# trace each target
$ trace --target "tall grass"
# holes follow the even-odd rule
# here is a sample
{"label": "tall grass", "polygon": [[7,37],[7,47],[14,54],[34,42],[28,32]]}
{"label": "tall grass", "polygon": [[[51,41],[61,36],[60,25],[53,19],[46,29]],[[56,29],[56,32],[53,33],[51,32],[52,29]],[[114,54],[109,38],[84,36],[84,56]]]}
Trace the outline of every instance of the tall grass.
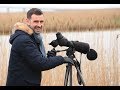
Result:
{"label": "tall grass", "polygon": [[[103,29],[103,30],[107,29],[111,29],[120,28],[120,9],[103,9],[99,10],[84,10],[68,11],[64,11],[48,12],[44,12],[45,18],[45,26],[44,31],[46,32],[63,31],[67,30],[72,31],[83,31],[90,30],[88,31],[95,30],[99,30]],[[3,34],[7,33],[11,33],[12,26],[17,22],[19,21],[22,22],[22,20],[26,17],[26,13],[1,13],[0,16],[0,33]]]}

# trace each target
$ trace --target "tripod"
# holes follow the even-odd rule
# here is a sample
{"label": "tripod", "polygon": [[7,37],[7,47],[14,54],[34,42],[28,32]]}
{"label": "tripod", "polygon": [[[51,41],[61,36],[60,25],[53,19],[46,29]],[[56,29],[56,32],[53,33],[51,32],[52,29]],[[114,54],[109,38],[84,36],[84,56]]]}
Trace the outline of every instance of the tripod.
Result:
{"label": "tripod", "polygon": [[[56,51],[54,47],[53,49],[56,53],[57,52],[66,51],[66,55],[70,58],[74,61],[74,65],[77,71],[77,75],[78,83],[81,85],[85,86],[84,79],[83,81],[80,65],[81,67],[81,57],[80,59],[80,63],[79,63],[74,54],[75,50],[73,48],[69,48],[64,50],[58,50]],[[66,66],[66,69],[64,82],[64,86],[67,86],[68,84],[68,79],[69,81],[69,86],[72,86],[72,64],[68,63]],[[77,60],[73,60],[74,58]],[[82,53],[81,54],[82,56]]]}
{"label": "tripod", "polygon": [[[72,86],[72,64],[67,64],[66,67],[66,71],[65,75],[64,86],[67,86],[69,84],[69,86]],[[80,66],[81,63],[80,64],[76,58],[76,61],[74,61],[75,67],[77,71],[77,75],[78,83],[81,85],[85,86],[84,80],[83,80],[81,71]],[[74,57],[75,59],[75,55],[73,53],[73,56],[69,55],[71,56],[67,56],[73,60]],[[81,62],[81,58],[80,61]],[[69,83],[68,82],[69,79]]]}

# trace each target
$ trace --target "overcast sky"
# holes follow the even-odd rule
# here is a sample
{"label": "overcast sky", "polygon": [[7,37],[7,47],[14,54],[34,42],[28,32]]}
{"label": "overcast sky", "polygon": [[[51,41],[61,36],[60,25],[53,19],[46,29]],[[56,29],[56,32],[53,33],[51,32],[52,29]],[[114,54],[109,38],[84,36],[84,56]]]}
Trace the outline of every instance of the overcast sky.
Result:
{"label": "overcast sky", "polygon": [[20,8],[39,8],[48,10],[61,9],[97,9],[112,8],[120,8],[120,4],[0,4],[0,11],[5,11],[7,7],[14,9],[17,9],[15,10],[19,9],[20,11]]}

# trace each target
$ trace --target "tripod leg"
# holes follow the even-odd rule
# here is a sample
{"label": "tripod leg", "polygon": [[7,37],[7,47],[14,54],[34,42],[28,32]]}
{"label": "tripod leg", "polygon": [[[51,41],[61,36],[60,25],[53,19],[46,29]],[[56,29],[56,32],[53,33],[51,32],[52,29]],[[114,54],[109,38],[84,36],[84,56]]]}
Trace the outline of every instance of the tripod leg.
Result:
{"label": "tripod leg", "polygon": [[65,76],[64,85],[65,86],[67,86],[69,73],[69,68],[67,64],[66,69]]}
{"label": "tripod leg", "polygon": [[76,67],[78,75],[79,79],[80,77],[81,82],[83,85],[84,86],[85,86],[85,82],[84,81],[81,73],[79,67]]}
{"label": "tripod leg", "polygon": [[69,68],[70,74],[70,78],[69,76],[70,83],[69,83],[71,87],[72,85],[72,65],[70,65]]}
{"label": "tripod leg", "polygon": [[68,84],[68,79],[69,81],[69,85],[72,86],[72,65],[68,64],[66,67],[66,71],[65,75],[64,86],[67,86]]}

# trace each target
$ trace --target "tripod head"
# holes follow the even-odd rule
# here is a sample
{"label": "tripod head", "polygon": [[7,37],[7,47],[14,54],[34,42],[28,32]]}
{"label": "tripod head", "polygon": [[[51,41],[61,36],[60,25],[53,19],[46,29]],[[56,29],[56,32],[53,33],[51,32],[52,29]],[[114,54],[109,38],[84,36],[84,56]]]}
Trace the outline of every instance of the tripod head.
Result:
{"label": "tripod head", "polygon": [[74,56],[75,51],[74,48],[69,47],[69,48],[62,50],[57,50],[56,51],[55,46],[51,51],[55,50],[53,51],[56,52],[56,53],[66,51],[66,55],[70,58],[72,59],[75,58],[75,54]]}

